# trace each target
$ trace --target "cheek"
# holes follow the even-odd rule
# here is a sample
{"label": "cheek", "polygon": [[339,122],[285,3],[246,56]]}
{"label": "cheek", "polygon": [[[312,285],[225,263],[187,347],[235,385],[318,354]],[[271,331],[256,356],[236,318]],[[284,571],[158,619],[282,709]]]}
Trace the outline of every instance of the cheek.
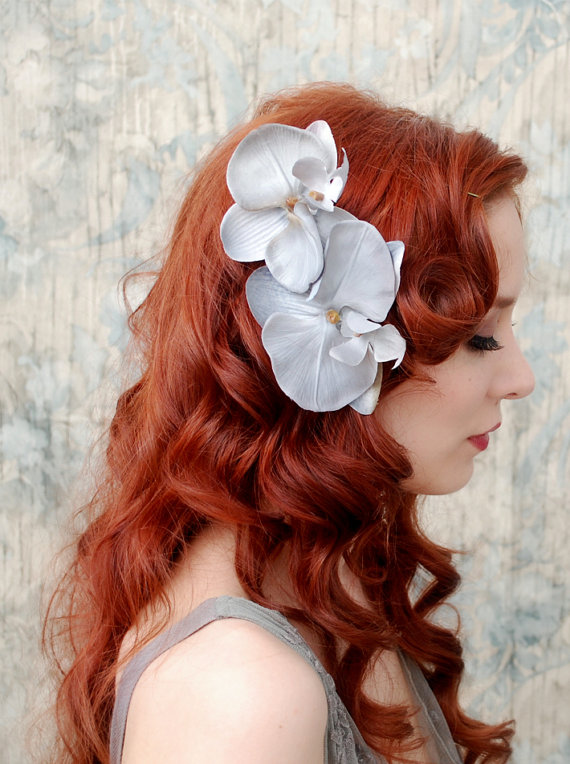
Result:
{"label": "cheek", "polygon": [[479,406],[486,396],[488,387],[488,358],[466,349],[457,352],[454,364],[447,367],[443,363],[441,370],[436,377],[436,388],[439,394],[439,406],[432,406],[433,414],[437,420],[455,426],[468,425],[473,415],[477,413]]}
{"label": "cheek", "polygon": [[433,428],[441,423],[442,407],[439,395],[435,394],[432,387],[426,388],[425,384],[420,388],[404,382],[402,386],[380,401],[376,411],[376,415],[386,432],[405,448],[411,459],[424,461],[429,453],[430,445],[437,436]]}
{"label": "cheek", "polygon": [[474,451],[466,439],[472,432],[473,423],[478,419],[479,405],[484,387],[472,369],[460,371],[449,364],[443,364],[434,375],[436,379],[434,385],[411,386],[406,383],[378,403],[377,414],[384,428],[407,451],[413,471],[413,476],[403,483],[403,487],[412,493],[433,495],[453,493],[465,486],[472,476]]}
{"label": "cheek", "polygon": [[415,438],[415,432],[419,426],[419,414],[421,410],[419,398],[406,388],[406,382],[399,388],[385,397],[381,398],[374,414],[377,418],[385,431],[401,445],[407,448],[409,443]]}
{"label": "cheek", "polygon": [[441,415],[436,419],[417,428],[408,442],[402,444],[407,450],[413,473],[410,479],[404,482],[403,487],[413,493],[428,495],[448,494],[460,490],[469,482],[473,474],[475,450],[466,438],[464,422],[452,412],[447,410],[445,418]]}

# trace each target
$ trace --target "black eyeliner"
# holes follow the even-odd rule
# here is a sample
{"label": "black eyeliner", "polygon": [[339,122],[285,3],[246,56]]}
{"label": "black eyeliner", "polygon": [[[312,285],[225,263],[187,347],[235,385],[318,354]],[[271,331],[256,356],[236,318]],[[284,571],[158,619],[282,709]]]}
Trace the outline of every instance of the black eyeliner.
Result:
{"label": "black eyeliner", "polygon": [[493,351],[500,350],[503,346],[492,336],[475,335],[468,341],[468,345],[473,349],[480,351]]}

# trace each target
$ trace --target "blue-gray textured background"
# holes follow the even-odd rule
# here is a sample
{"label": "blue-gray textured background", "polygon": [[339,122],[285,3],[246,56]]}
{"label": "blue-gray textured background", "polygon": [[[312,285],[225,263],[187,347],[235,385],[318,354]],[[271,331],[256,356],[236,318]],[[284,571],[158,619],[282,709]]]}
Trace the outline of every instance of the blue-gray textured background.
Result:
{"label": "blue-gray textured background", "polygon": [[44,669],[39,660],[39,599],[43,582],[51,579],[53,550],[61,545],[76,494],[70,492],[94,434],[108,421],[126,340],[124,313],[117,295],[118,278],[129,268],[160,249],[193,162],[264,92],[311,79],[347,80],[379,91],[388,101],[439,114],[461,126],[475,125],[526,155],[533,174],[525,198],[532,279],[518,310],[518,333],[538,377],[534,397],[505,407],[505,424],[482,459],[471,487],[456,495],[428,503],[425,522],[439,539],[469,553],[459,559],[465,583],[456,600],[463,617],[468,665],[464,696],[473,711],[488,719],[517,718],[516,764],[570,764],[570,586],[568,500],[570,452],[570,180],[570,3],[566,0],[50,0],[0,0],[0,447],[2,451],[0,536],[2,605],[1,639],[2,761],[19,764],[30,759],[23,719],[43,706]]}

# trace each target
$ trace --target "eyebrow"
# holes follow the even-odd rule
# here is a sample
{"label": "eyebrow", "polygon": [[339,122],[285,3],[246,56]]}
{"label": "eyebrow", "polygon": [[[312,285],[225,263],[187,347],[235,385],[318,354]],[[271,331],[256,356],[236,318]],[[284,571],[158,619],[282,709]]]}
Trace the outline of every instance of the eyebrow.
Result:
{"label": "eyebrow", "polygon": [[516,302],[518,298],[503,296],[499,296],[495,301],[494,306],[500,309],[507,308],[513,306]]}

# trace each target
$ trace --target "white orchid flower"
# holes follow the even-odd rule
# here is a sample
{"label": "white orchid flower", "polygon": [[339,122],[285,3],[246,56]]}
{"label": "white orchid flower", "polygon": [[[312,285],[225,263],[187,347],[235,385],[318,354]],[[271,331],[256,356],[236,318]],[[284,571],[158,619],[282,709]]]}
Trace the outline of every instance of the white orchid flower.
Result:
{"label": "white orchid flower", "polygon": [[271,360],[276,379],[282,390],[302,408],[314,411],[332,411],[354,402],[356,410],[366,409],[365,413],[371,413],[378,397],[367,393],[378,380],[378,362],[390,360],[401,361],[405,350],[405,343],[393,325],[380,326],[394,302],[400,277],[400,268],[404,248],[401,242],[386,243],[375,227],[363,221],[351,219],[333,225],[328,232],[323,274],[311,290],[303,294],[291,292],[275,280],[268,269],[263,267],[253,273],[247,281],[247,298],[254,316],[263,327],[262,340]]}
{"label": "white orchid flower", "polygon": [[305,130],[283,124],[266,124],[249,133],[237,147],[228,165],[227,185],[236,203],[226,212],[221,225],[221,237],[225,251],[232,259],[242,262],[264,260],[274,278],[287,289],[299,293],[305,292],[320,276],[323,268],[324,254],[316,220],[321,211],[331,214],[345,184],[348,171],[348,161],[345,155],[342,165],[337,169],[337,150],[330,128],[325,121],[316,121]]}

